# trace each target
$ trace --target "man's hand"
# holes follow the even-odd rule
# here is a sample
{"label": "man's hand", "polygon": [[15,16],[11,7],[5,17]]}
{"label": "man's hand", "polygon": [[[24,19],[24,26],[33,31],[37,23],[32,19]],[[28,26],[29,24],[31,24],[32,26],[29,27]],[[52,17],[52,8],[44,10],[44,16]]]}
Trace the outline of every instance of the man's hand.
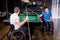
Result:
{"label": "man's hand", "polygon": [[42,13],[41,15],[37,15],[39,18],[42,17]]}
{"label": "man's hand", "polygon": [[26,16],[25,21],[28,21],[28,16]]}
{"label": "man's hand", "polygon": [[40,15],[36,15],[39,17],[40,19]]}

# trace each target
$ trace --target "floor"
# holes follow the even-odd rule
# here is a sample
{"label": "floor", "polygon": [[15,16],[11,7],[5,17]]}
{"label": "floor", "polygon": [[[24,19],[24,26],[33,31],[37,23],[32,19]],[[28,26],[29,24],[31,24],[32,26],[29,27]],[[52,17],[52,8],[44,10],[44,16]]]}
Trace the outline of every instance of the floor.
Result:
{"label": "floor", "polygon": [[[59,19],[55,19],[53,21],[54,22],[54,32],[53,35],[50,32],[46,32],[46,31],[45,32],[41,32],[41,30],[36,30],[34,31],[35,33],[34,33],[35,38],[31,40],[60,40],[60,31],[59,30],[60,30],[60,20]],[[0,40],[4,39],[3,40],[7,40],[7,36],[6,35],[3,37],[4,34],[6,34],[7,31],[9,30],[9,26],[5,27],[3,30],[0,30]],[[4,26],[6,26],[4,25]],[[3,37],[3,38],[2,37]],[[2,39],[1,38],[2,38]]]}
{"label": "floor", "polygon": [[60,18],[56,18],[52,21],[54,21],[54,40],[60,40]]}

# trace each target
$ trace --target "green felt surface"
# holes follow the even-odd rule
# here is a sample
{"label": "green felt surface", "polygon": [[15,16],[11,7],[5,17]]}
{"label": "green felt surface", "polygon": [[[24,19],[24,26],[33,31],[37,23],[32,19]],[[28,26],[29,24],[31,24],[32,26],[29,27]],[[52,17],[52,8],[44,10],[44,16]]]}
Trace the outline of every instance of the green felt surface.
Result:
{"label": "green felt surface", "polygon": [[[39,19],[36,14],[41,14],[41,11],[35,11],[35,13],[32,12],[28,12],[29,21],[34,21],[35,22],[35,21],[39,21]],[[26,17],[26,12],[23,12],[19,14],[19,17],[20,17],[20,21],[22,21],[25,20]],[[6,20],[10,21],[10,18],[7,18]],[[37,13],[35,14],[35,13]]]}
{"label": "green felt surface", "polygon": [[[28,16],[30,22],[31,21],[39,21],[39,18],[36,16]],[[20,20],[23,21],[26,17],[27,16],[20,16]]]}

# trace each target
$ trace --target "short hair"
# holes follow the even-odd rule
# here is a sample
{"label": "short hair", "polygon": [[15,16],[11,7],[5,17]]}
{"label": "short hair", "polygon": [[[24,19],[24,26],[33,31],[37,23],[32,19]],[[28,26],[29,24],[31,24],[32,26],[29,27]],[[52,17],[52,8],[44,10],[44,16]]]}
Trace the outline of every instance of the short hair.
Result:
{"label": "short hair", "polygon": [[20,7],[19,6],[15,6],[14,9],[16,8],[20,9]]}
{"label": "short hair", "polygon": [[44,9],[48,8],[49,9],[48,7],[44,7]]}

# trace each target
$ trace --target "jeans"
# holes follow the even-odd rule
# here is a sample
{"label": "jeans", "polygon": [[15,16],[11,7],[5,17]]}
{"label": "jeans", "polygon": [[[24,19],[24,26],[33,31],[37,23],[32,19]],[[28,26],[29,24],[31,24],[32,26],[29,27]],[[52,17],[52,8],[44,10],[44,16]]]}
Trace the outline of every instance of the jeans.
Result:
{"label": "jeans", "polygon": [[45,25],[47,30],[50,30],[52,28],[53,22],[51,21],[45,21]]}
{"label": "jeans", "polygon": [[26,26],[23,26],[18,29],[21,30],[25,32],[26,33],[27,33],[27,29],[28,30]]}

